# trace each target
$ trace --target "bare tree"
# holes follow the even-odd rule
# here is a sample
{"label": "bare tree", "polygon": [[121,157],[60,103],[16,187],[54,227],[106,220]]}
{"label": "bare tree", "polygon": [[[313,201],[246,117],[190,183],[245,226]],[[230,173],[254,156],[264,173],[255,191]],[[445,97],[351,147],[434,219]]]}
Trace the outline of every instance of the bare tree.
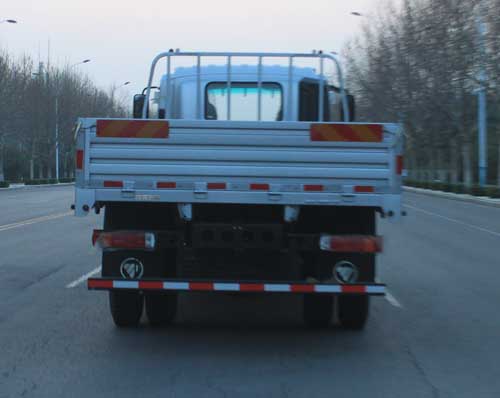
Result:
{"label": "bare tree", "polygon": [[25,57],[15,60],[3,51],[0,55],[0,181],[42,178],[51,178],[55,173],[55,128],[56,120],[55,107],[56,95],[59,99],[58,121],[60,128],[59,151],[62,162],[60,166],[61,176],[69,177],[73,174],[74,150],[72,130],[78,116],[87,116],[102,117],[108,115],[119,117],[127,114],[124,105],[103,90],[98,88],[88,77],[80,75],[68,67],[59,68],[53,67],[48,68],[41,63],[36,66],[31,58]]}
{"label": "bare tree", "polygon": [[[358,100],[359,116],[366,120],[397,120],[405,124],[407,151],[407,162],[412,178],[427,179],[455,182],[461,181],[470,186],[475,179],[475,170],[477,139],[477,110],[475,93],[478,86],[478,71],[481,60],[477,40],[478,36],[477,25],[478,0],[404,0],[399,7],[387,7],[380,13],[366,19],[362,34],[346,47],[345,52],[349,64],[348,76]],[[499,104],[498,89],[500,66],[500,0],[485,0],[488,4],[488,32],[487,36],[488,60],[488,98],[491,114],[498,114]],[[496,132],[497,151],[490,151],[490,165],[497,164],[497,179],[500,185],[500,132],[498,122],[493,117],[490,121],[490,132]],[[489,181],[493,181],[492,172]]]}

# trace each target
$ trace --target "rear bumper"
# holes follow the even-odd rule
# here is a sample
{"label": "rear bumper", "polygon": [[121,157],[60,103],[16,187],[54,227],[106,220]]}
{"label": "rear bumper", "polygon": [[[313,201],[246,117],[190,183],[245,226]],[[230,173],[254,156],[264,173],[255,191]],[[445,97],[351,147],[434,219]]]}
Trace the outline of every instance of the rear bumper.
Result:
{"label": "rear bumper", "polygon": [[300,294],[357,295],[385,296],[386,292],[386,288],[385,284],[356,284],[348,285],[333,283],[314,283],[257,281],[251,282],[198,280],[168,279],[129,280],[109,278],[89,278],[87,285],[89,290],[117,290],[151,292],[219,292],[246,293]]}

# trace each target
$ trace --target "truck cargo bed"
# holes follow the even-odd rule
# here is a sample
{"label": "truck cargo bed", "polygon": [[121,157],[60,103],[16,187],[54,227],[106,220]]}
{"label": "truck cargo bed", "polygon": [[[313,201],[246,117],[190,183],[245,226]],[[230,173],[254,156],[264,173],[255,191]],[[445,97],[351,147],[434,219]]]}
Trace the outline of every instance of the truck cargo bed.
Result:
{"label": "truck cargo bed", "polygon": [[[399,124],[382,124],[383,136],[379,143],[369,141],[361,134],[329,140],[315,140],[312,134],[314,122],[247,122],[186,120],[154,121],[166,124],[167,134],[145,138],[139,134],[111,135],[99,134],[97,119],[80,119],[80,127],[77,133],[77,149],[80,153],[81,162],[76,174],[76,215],[86,215],[85,206],[92,207],[95,202],[131,201],[136,202],[274,204],[293,205],[338,205],[379,207],[396,215],[400,214],[401,168],[399,157],[402,149],[402,139]],[[366,124],[320,123],[328,128],[348,127],[360,133]],[[133,120],[100,119],[100,123],[118,122],[125,125]]]}

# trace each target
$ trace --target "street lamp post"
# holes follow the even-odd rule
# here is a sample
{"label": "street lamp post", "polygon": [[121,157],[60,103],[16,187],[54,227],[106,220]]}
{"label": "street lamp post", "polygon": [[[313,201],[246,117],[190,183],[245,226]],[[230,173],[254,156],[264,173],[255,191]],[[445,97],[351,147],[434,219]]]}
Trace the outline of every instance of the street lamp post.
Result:
{"label": "street lamp post", "polygon": [[[114,107],[114,94],[116,90],[120,88],[128,85],[132,82],[129,81],[127,81],[117,86],[112,88],[111,91],[111,107]],[[110,114],[108,110],[108,117],[110,117]]]}
{"label": "street lamp post", "polygon": [[486,54],[486,43],[485,45],[486,27],[483,18],[485,14],[485,5],[484,0],[480,2],[477,17],[477,27],[480,56],[480,63],[478,76],[479,88],[477,92],[478,98],[478,136],[479,178],[479,186],[485,186],[487,182],[487,174],[488,170],[487,157],[487,103],[486,82],[487,78],[485,62]]}
{"label": "street lamp post", "polygon": [[[56,181],[59,182],[59,104],[60,88],[59,83],[56,88],[55,105],[55,158],[56,166],[55,164],[56,174]],[[79,65],[87,63],[91,61],[90,59],[86,59],[82,61],[72,65],[69,67],[70,69]]]}

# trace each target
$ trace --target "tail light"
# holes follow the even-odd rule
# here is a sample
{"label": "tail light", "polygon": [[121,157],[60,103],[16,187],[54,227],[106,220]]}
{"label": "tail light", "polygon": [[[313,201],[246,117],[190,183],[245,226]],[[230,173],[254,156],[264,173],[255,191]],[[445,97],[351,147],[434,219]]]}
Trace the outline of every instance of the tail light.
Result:
{"label": "tail light", "polygon": [[94,246],[98,246],[102,249],[120,249],[143,250],[154,250],[155,246],[155,234],[150,232],[123,231],[105,232],[101,230],[93,230],[92,241]]}
{"label": "tail light", "polygon": [[83,162],[84,154],[83,150],[79,149],[77,150],[76,151],[76,170],[83,170]]}
{"label": "tail light", "polygon": [[398,155],[396,158],[396,171],[397,175],[402,175],[403,169],[404,164],[403,157],[402,155]]}
{"label": "tail light", "polygon": [[334,236],[324,235],[320,237],[320,248],[325,251],[349,253],[375,253],[382,252],[383,246],[383,238],[379,236],[374,236],[354,235],[350,236],[342,235]]}

